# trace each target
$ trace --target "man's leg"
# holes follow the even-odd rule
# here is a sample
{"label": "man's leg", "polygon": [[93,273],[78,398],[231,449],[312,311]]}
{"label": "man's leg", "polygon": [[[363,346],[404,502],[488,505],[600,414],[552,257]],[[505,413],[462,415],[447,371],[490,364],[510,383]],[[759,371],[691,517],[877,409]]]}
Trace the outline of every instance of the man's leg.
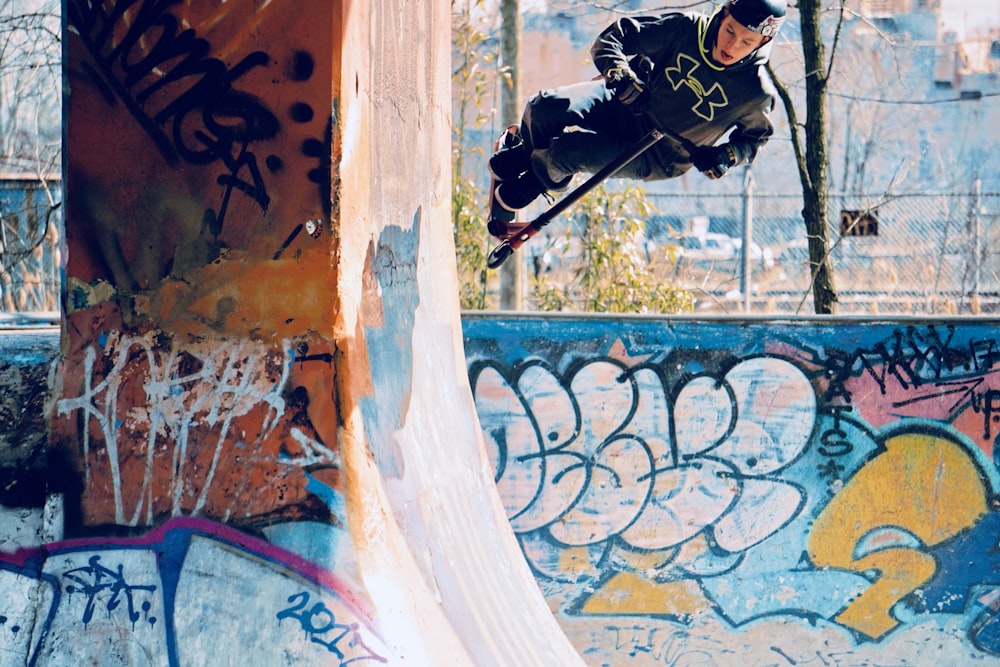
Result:
{"label": "man's leg", "polygon": [[496,196],[497,185],[502,181],[516,179],[524,171],[518,164],[524,160],[517,155],[523,144],[518,133],[518,126],[512,125],[507,127],[494,143],[494,152],[488,163],[491,174],[490,184],[489,215],[488,227],[491,234],[498,237],[505,237],[507,231],[506,227],[516,219],[516,212],[508,209],[501,205]]}
{"label": "man's leg", "polygon": [[[566,173],[584,172],[593,174],[604,168],[634,146],[637,140],[627,140],[619,136],[589,132],[569,132],[553,140],[548,149],[537,149],[532,153],[531,160],[536,172],[543,172],[551,179],[557,179]],[[656,169],[647,152],[639,155],[619,169],[615,176],[641,180],[649,180],[655,178],[662,178],[666,175],[654,173]]]}
{"label": "man's leg", "polygon": [[524,170],[517,179],[503,182],[496,189],[496,199],[506,208],[513,210],[525,207],[546,190],[562,190],[568,185],[577,169],[568,169],[558,172],[548,169],[547,163],[530,160],[532,152],[547,149],[571,127],[594,130],[611,124],[615,112],[611,104],[612,96],[602,81],[597,80],[541,91],[530,99],[523,113],[520,136],[523,143],[519,148],[519,158],[524,160],[518,166]]}
{"label": "man's leg", "polygon": [[595,131],[612,129],[616,115],[615,104],[610,104],[614,96],[600,79],[542,91],[531,98],[526,106],[522,119],[521,136],[529,150],[548,148],[553,139],[562,135],[569,128],[575,127]]}

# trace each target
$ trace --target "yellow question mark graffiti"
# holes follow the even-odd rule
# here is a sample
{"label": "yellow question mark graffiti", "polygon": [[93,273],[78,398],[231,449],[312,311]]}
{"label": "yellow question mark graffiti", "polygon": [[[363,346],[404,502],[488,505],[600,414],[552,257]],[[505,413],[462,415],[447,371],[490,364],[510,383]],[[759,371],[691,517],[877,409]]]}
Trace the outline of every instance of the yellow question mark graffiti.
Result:
{"label": "yellow question mark graffiti", "polygon": [[962,446],[946,437],[919,433],[906,433],[885,440],[885,451],[860,469],[824,509],[814,523],[807,547],[810,558],[817,567],[841,568],[864,574],[872,580],[872,584],[840,611],[835,620],[872,638],[879,638],[899,624],[891,614],[892,605],[932,578],[937,568],[933,556],[913,546],[913,537],[919,538],[923,548],[939,544],[975,524],[987,511],[987,493],[981,472]]}

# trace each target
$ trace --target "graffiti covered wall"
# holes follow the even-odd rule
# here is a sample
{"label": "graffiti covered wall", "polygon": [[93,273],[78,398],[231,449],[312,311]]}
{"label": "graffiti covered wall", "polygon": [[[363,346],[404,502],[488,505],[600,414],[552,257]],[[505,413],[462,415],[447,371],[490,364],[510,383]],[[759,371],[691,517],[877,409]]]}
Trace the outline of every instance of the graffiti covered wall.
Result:
{"label": "graffiti covered wall", "polygon": [[[4,558],[5,589],[19,592],[3,610],[11,664],[189,664],[204,661],[214,650],[201,631],[210,626],[244,645],[269,664],[380,664],[394,653],[376,634],[378,623],[352,568],[335,404],[336,300],[335,165],[339,154],[338,77],[332,56],[339,47],[338,2],[278,2],[100,1],[70,0],[64,4],[65,64],[66,246],[62,351],[53,389],[47,493],[62,502],[58,540],[15,551]],[[221,619],[257,626],[239,608],[256,596],[255,615],[273,622],[253,641]]]}
{"label": "graffiti covered wall", "polygon": [[580,659],[556,623],[519,552],[490,476],[465,372],[449,216],[449,17],[445,0],[300,1],[276,0],[68,0],[64,3],[65,207],[62,325],[54,360],[51,335],[23,344],[0,338],[8,395],[0,411],[0,661],[1,665],[404,665],[577,664]]}
{"label": "graffiti covered wall", "polygon": [[1000,663],[1000,579],[997,574],[1000,515],[996,443],[1000,432],[1000,346],[995,323],[978,321],[920,322],[702,322],[680,319],[497,319],[467,315],[464,325],[470,380],[502,500],[526,558],[570,640],[591,665],[960,665]]}

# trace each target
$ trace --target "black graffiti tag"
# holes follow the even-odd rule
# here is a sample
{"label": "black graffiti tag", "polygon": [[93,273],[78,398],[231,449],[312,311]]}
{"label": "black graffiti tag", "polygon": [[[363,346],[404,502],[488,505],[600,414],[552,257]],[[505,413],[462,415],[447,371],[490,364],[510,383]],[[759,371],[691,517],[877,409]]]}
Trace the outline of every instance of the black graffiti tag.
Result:
{"label": "black graffiti tag", "polygon": [[900,387],[907,390],[926,384],[964,376],[970,373],[981,373],[993,366],[999,359],[994,340],[969,341],[967,349],[954,345],[955,327],[944,327],[945,333],[942,337],[940,327],[929,326],[923,329],[909,327],[904,330],[897,330],[889,337],[866,350],[860,349],[855,354],[865,370],[878,384],[883,394],[886,393],[887,383],[890,378],[895,378]]}
{"label": "black graffiti tag", "polygon": [[247,148],[255,142],[274,137],[280,129],[276,116],[254,96],[234,88],[234,84],[252,70],[269,64],[269,55],[255,50],[231,67],[216,58],[208,57],[211,45],[191,28],[180,30],[178,19],[167,11],[179,0],[121,1],[106,11],[103,4],[85,0],[69,0],[66,17],[96,63],[96,70],[88,68],[111,105],[120,100],[143,128],[168,164],[177,165],[182,159],[195,164],[222,163],[229,170],[216,181],[225,188],[219,211],[206,211],[206,221],[216,235],[221,229],[230,195],[234,189],[247,195],[265,212],[270,201],[256,156]]}
{"label": "black graffiti tag", "polygon": [[992,436],[992,424],[1000,422],[1000,391],[991,389],[981,393],[973,393],[972,406],[975,412],[984,414],[984,430],[983,439],[990,440]]}

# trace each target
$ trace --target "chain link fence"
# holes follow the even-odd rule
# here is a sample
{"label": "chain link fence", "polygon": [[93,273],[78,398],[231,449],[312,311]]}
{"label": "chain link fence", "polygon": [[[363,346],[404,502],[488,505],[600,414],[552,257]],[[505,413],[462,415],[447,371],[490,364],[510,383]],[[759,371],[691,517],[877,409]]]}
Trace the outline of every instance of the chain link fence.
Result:
{"label": "chain link fence", "polygon": [[[838,315],[974,315],[1000,312],[1000,193],[897,193],[877,200],[840,194],[830,195],[827,234],[835,287],[839,296]],[[760,193],[749,189],[741,195],[648,195],[659,211],[647,221],[648,254],[662,275],[696,292],[699,313],[806,315],[814,313],[806,230],[801,214],[801,196]],[[749,238],[749,256],[742,250]]]}
{"label": "chain link fence", "polygon": [[[878,200],[831,193],[828,220],[829,253],[839,299],[838,315],[980,315],[1000,312],[1000,193],[977,193],[898,193]],[[646,256],[660,275],[695,293],[698,314],[807,315],[814,313],[807,242],[800,195],[763,193],[750,188],[742,194],[647,194],[656,210],[646,224]],[[58,204],[54,205],[43,183],[36,181],[0,180],[0,318],[58,313],[60,288],[59,234],[61,227]],[[536,260],[542,244],[536,244],[522,252],[524,261]],[[842,227],[866,235],[841,234]],[[556,260],[571,264],[571,256]],[[61,196],[57,183],[52,191]]]}
{"label": "chain link fence", "polygon": [[58,182],[47,184],[37,180],[14,178],[0,178],[0,322],[31,320],[38,317],[49,321],[59,311],[60,279],[60,265],[59,244],[61,221],[58,202],[61,198],[61,188]]}

